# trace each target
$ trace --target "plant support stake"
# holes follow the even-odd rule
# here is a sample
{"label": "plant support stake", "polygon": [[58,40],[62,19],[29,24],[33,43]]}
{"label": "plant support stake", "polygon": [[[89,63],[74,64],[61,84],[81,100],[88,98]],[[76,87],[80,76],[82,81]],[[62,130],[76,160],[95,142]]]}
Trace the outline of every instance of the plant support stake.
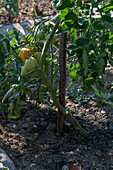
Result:
{"label": "plant support stake", "polygon": [[45,73],[44,72],[43,67],[44,61],[46,57],[46,53],[50,45],[51,40],[55,32],[59,25],[59,23],[57,23],[54,27],[51,33],[49,38],[45,44],[41,55],[42,59],[41,57],[41,70],[40,74],[41,72],[41,77],[43,82],[48,88],[48,89],[51,93],[53,100],[54,104],[63,115],[67,117],[67,118],[72,124],[75,128],[77,130],[78,130],[87,137],[89,137],[89,133],[88,133],[82,128],[78,122],[70,113],[66,114],[66,110],[65,109],[60,103],[57,97],[56,91],[56,87],[53,86],[49,81]]}

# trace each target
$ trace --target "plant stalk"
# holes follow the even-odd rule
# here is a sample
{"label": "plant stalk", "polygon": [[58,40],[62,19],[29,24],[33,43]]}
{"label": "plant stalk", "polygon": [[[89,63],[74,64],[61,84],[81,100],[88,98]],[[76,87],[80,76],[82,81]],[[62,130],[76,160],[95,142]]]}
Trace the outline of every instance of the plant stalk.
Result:
{"label": "plant stalk", "polygon": [[75,129],[80,131],[82,134],[88,138],[89,138],[89,133],[84,130],[80,125],[78,121],[69,113],[67,115],[65,108],[63,107],[62,106],[59,101],[56,94],[56,88],[53,86],[51,84],[48,80],[43,70],[41,73],[41,77],[43,82],[48,88],[48,89],[51,93],[53,100],[54,104],[60,111],[63,115],[67,117],[67,118],[72,124],[75,128]]}
{"label": "plant stalk", "polygon": [[55,32],[57,29],[59,25],[59,23],[56,23],[51,33],[49,38],[48,39],[45,43],[42,51],[41,58],[41,64],[40,64],[43,69],[43,65],[46,57],[46,53],[48,50],[52,39],[55,33]]}
{"label": "plant stalk", "polygon": [[49,81],[45,73],[44,74],[44,70],[43,67],[46,56],[46,52],[47,52],[51,42],[53,35],[54,37],[55,32],[57,29],[59,25],[59,23],[56,23],[50,35],[50,36],[44,45],[41,56],[41,62],[40,64],[41,68],[41,72],[40,72],[43,83],[48,87],[48,89],[51,93],[53,100],[54,104],[63,115],[67,117],[67,118],[72,124],[75,128],[75,129],[80,131],[83,135],[84,133],[84,136],[89,137],[89,133],[88,133],[82,128],[77,120],[69,113],[67,114],[65,109],[60,103],[57,97],[56,90],[56,86],[53,86]]}

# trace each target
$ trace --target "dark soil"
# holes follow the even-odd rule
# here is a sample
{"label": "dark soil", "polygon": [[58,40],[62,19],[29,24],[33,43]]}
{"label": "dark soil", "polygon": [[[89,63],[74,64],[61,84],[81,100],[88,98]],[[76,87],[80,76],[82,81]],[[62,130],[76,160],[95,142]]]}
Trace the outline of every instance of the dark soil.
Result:
{"label": "dark soil", "polygon": [[[14,162],[18,170],[62,170],[63,165],[67,165],[71,168],[75,163],[83,170],[113,170],[113,107],[105,104],[100,108],[94,99],[90,98],[89,102],[82,104],[75,103],[72,101],[67,102],[66,107],[70,108],[74,117],[75,117],[83,128],[90,133],[91,136],[89,140],[73,128],[73,126],[65,127],[65,134],[62,138],[56,135],[56,122],[57,112],[49,109],[48,105],[44,104],[41,104],[37,106],[34,105],[35,101],[28,101],[28,106],[23,107],[20,111],[21,118],[16,120],[6,117],[6,120],[0,113],[0,120],[1,124],[0,129],[0,147],[5,150],[10,157]],[[19,15],[20,19],[18,20],[23,21],[28,20],[32,18],[32,13],[29,11],[32,7],[29,1],[30,0],[26,0],[26,2],[22,3],[20,7],[21,9]],[[54,15],[55,9],[51,5],[52,1],[43,0],[41,1],[38,0],[38,6],[40,12],[46,11],[46,15]],[[108,91],[111,87],[111,85],[113,78],[113,69],[109,64],[106,70],[106,80],[104,81],[108,83]],[[0,24],[9,24],[7,17],[8,14],[0,16],[2,20],[0,18]],[[2,126],[5,131],[3,134]]]}
{"label": "dark soil", "polygon": [[[77,119],[80,124],[86,131],[90,133],[91,136],[89,140],[81,134],[75,130],[73,126],[65,126],[65,134],[61,137],[57,136],[56,131],[56,124],[57,112],[49,109],[48,105],[45,104],[35,105],[35,101],[28,101],[28,106],[23,107],[20,111],[21,119],[11,119],[7,117],[7,119],[3,118],[2,113],[0,116],[0,121],[2,126],[5,131],[1,130],[0,135],[0,147],[6,151],[10,157],[14,162],[18,170],[61,170],[63,165],[67,165],[71,167],[76,164],[83,170],[94,170],[92,169],[101,170],[112,170],[113,168],[113,107],[108,105],[103,105],[100,109],[94,99],[90,98],[89,102],[82,104],[75,103],[71,100],[67,102],[66,107],[71,109],[73,116]],[[111,87],[113,76],[113,69],[109,66],[106,71],[107,76],[105,81],[109,84],[108,89]]]}
{"label": "dark soil", "polygon": [[95,169],[102,170],[113,170],[113,155],[112,151],[113,147],[113,117],[112,113],[113,107],[106,105],[101,108],[99,108],[94,100],[90,100],[88,103],[80,105],[81,104],[76,104],[71,101],[67,103],[67,107],[71,109],[73,114],[79,122],[91,135],[90,139],[85,138],[83,135],[78,132],[71,126],[65,129],[66,134],[62,137],[58,137],[56,134],[56,119],[57,113],[54,111],[50,111],[47,105],[41,104],[39,106],[35,107],[32,102],[33,101],[29,102],[29,106],[23,108],[19,113],[23,116],[19,119],[15,120],[7,118],[7,121],[0,115],[0,122],[5,130],[4,135],[1,130],[0,137],[0,147],[4,149],[13,160],[17,169],[26,170],[32,169],[43,170],[47,170],[51,169],[56,170],[61,169],[62,166],[66,164],[71,167],[73,164],[77,164],[84,170],[91,170]]}

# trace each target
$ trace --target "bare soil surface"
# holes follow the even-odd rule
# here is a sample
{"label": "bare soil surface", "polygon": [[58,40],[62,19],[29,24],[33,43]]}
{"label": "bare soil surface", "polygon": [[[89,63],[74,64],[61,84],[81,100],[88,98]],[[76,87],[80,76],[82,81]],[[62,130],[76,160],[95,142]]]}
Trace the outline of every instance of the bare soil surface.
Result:
{"label": "bare soil surface", "polygon": [[71,101],[67,103],[67,107],[69,107],[72,111],[72,113],[83,127],[91,134],[91,138],[87,139],[81,134],[74,129],[73,126],[67,127],[65,131],[66,134],[62,137],[58,137],[56,134],[56,121],[57,113],[49,109],[47,105],[41,104],[39,106],[35,107],[33,103],[35,101],[30,101],[28,106],[20,110],[21,118],[15,120],[7,118],[7,121],[0,115],[0,122],[5,130],[4,134],[1,130],[0,135],[0,147],[5,150],[14,162],[17,169],[26,170],[32,169],[43,170],[47,170],[52,169],[56,170],[61,169],[63,165],[73,166],[73,164],[77,164],[84,170],[91,170],[95,169],[102,170],[112,170],[113,168],[113,123],[113,113],[113,107],[106,105],[101,108],[98,107],[95,101],[91,99],[88,103],[80,105],[75,103]]}
{"label": "bare soil surface", "polygon": [[[74,117],[75,117],[83,128],[90,133],[91,136],[89,140],[81,134],[75,130],[73,126],[65,126],[65,135],[61,137],[56,135],[56,124],[57,112],[53,111],[49,109],[48,105],[42,104],[35,106],[35,101],[28,101],[28,106],[23,107],[20,111],[21,118],[17,119],[11,119],[6,116],[6,120],[0,113],[0,121],[4,131],[0,127],[0,148],[4,149],[13,161],[17,169],[18,170],[62,170],[63,165],[67,165],[71,167],[76,164],[83,170],[113,170],[113,107],[105,104],[100,108],[92,97],[87,103],[83,104],[76,103],[70,98],[70,102],[67,102],[66,107],[70,108]],[[31,2],[27,0],[21,3],[19,13],[19,21],[25,21],[31,19],[33,14],[29,11],[32,7]],[[52,1],[43,0],[41,1],[37,0],[39,11],[44,12],[43,14],[52,15],[55,13],[55,9],[51,5]],[[111,83],[113,82],[113,69],[110,65],[106,70],[106,75],[107,75],[105,80],[108,84],[108,91],[111,87]],[[3,11],[0,17],[0,23],[5,25],[11,23],[8,19],[8,14]]]}
{"label": "bare soil surface", "polygon": [[55,15],[56,13],[56,9],[52,6],[52,2],[54,1],[50,0],[35,0],[37,1],[29,0],[21,0],[21,3],[19,5],[19,13],[18,18],[15,18],[9,15],[4,8],[1,8],[0,11],[0,25],[5,25],[12,24],[18,22],[28,21],[31,20],[34,15],[33,8],[32,4],[35,2],[36,11],[38,16],[48,16]]}
{"label": "bare soil surface", "polygon": [[[56,128],[57,112],[52,110],[45,104],[39,104],[37,107],[34,100],[28,102],[28,106],[23,107],[20,111],[21,118],[17,119],[11,119],[6,116],[6,120],[0,113],[0,121],[4,131],[2,129],[0,132],[0,148],[4,149],[6,152],[14,162],[17,169],[18,170],[62,170],[63,165],[67,165],[70,167],[77,165],[80,169],[85,170],[113,170],[113,106],[105,105],[99,107],[92,96],[89,101],[83,104],[80,104],[71,100],[66,103],[66,107],[71,109],[73,116],[77,119],[80,124],[86,131],[90,133],[91,136],[89,140],[81,134],[75,130],[73,126],[65,126],[65,132],[64,136],[59,137],[56,132]],[[105,82],[108,83],[108,91],[111,87],[111,85],[113,78],[113,69],[110,65],[106,70],[106,74],[107,76]]]}

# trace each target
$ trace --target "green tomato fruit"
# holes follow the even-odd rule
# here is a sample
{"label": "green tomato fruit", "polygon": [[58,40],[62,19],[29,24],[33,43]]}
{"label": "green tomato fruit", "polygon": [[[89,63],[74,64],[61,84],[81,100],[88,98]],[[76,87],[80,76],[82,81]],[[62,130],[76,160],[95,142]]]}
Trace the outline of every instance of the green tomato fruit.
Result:
{"label": "green tomato fruit", "polygon": [[31,57],[25,60],[25,65],[28,71],[29,70],[30,71],[38,67],[38,63],[36,59],[33,57]]}
{"label": "green tomato fruit", "polygon": [[37,60],[38,64],[40,64],[41,56],[41,52],[35,52],[34,54],[34,58]]}
{"label": "green tomato fruit", "polygon": [[[57,37],[55,33],[51,41],[51,44],[55,44],[56,40],[57,42]],[[48,39],[50,35],[48,35],[44,38],[47,40]]]}
{"label": "green tomato fruit", "polygon": [[[21,75],[27,75],[25,74],[29,73],[29,69],[28,71],[25,65],[21,67]],[[28,77],[30,76],[25,76]]]}
{"label": "green tomato fruit", "polygon": [[45,38],[45,33],[42,31],[41,31],[37,33],[36,36],[36,40],[44,40]]}
{"label": "green tomato fruit", "polygon": [[36,71],[32,73],[31,76],[36,77],[34,78],[39,78],[40,76],[40,71]]}

